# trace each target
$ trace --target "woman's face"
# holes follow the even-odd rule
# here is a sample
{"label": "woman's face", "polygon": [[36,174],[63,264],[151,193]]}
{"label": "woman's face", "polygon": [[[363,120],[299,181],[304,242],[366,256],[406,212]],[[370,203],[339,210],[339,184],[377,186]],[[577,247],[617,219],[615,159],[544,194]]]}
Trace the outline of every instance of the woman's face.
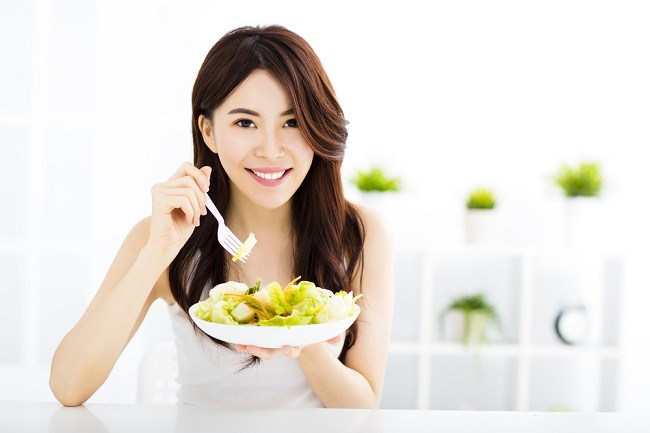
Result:
{"label": "woman's face", "polygon": [[285,91],[268,72],[261,70],[252,72],[214,112],[212,122],[199,120],[204,139],[213,152],[217,153],[222,164],[231,181],[232,193],[236,195],[240,192],[257,205],[269,209],[275,209],[288,202],[303,181],[311,165],[314,153],[305,140],[297,125],[291,101]]}

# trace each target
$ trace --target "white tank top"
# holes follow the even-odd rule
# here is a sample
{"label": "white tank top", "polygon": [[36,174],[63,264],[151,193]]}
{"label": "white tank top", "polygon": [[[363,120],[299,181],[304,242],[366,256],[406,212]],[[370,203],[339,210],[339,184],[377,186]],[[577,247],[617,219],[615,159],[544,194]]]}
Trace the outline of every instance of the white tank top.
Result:
{"label": "white tank top", "polygon": [[[180,386],[177,395],[180,403],[215,406],[220,408],[235,409],[310,408],[323,406],[312,390],[297,361],[284,356],[262,361],[253,367],[242,368],[246,360],[250,358],[250,354],[242,354],[220,346],[213,342],[199,331],[195,332],[190,320],[176,303],[168,307],[178,355],[178,382]],[[330,346],[333,354],[338,357],[341,352],[343,343]]]}

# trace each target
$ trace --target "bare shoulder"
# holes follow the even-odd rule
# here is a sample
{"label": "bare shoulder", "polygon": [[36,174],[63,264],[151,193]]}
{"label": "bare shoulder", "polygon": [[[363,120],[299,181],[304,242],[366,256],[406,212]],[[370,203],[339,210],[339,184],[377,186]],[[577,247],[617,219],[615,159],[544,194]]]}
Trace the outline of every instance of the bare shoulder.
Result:
{"label": "bare shoulder", "polygon": [[[377,353],[377,347],[386,347],[390,334],[393,310],[395,285],[394,242],[391,224],[383,214],[375,209],[361,205],[355,205],[359,211],[360,217],[365,227],[365,237],[363,249],[363,262],[360,269],[355,275],[352,288],[354,292],[364,294],[360,301],[362,319],[359,324],[359,340],[349,357],[348,365],[364,369],[355,362],[367,363],[367,353]],[[359,355],[363,361],[354,361],[355,354]]]}
{"label": "bare shoulder", "polygon": [[388,253],[392,254],[393,250],[393,233],[391,225],[385,216],[373,208],[358,204],[353,205],[358,209],[361,219],[366,231],[366,236],[364,248],[364,253],[368,253],[374,249],[381,249]]}
{"label": "bare shoulder", "polygon": [[360,217],[365,228],[365,238],[363,250],[363,264],[361,273],[357,273],[353,283],[353,289],[365,293],[367,303],[372,297],[376,300],[375,305],[384,304],[380,309],[384,313],[390,308],[394,282],[394,243],[391,225],[385,216],[375,209],[366,206],[354,204],[359,211]]}

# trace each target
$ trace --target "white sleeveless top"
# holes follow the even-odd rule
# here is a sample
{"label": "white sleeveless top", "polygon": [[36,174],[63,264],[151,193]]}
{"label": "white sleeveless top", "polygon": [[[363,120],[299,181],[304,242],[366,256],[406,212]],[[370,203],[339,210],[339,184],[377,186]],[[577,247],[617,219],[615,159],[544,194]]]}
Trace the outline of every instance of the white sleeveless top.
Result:
{"label": "white sleeveless top", "polygon": [[[282,356],[268,360],[261,360],[259,364],[242,369],[245,362],[250,358],[250,354],[236,352],[218,345],[199,331],[195,332],[190,320],[176,303],[168,307],[178,355],[178,374],[177,381],[180,386],[177,395],[180,403],[212,406],[229,409],[311,408],[323,406],[312,390],[297,361],[297,360]],[[330,346],[333,354],[338,357],[341,352],[343,343]]]}

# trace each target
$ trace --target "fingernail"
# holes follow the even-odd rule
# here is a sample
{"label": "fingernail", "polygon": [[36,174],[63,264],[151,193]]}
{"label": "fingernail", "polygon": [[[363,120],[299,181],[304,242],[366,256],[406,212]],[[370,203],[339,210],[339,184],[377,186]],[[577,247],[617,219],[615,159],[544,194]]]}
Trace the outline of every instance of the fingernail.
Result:
{"label": "fingernail", "polygon": [[209,184],[207,183],[205,183],[202,185],[202,189],[203,187],[204,192],[208,192],[209,190]]}

